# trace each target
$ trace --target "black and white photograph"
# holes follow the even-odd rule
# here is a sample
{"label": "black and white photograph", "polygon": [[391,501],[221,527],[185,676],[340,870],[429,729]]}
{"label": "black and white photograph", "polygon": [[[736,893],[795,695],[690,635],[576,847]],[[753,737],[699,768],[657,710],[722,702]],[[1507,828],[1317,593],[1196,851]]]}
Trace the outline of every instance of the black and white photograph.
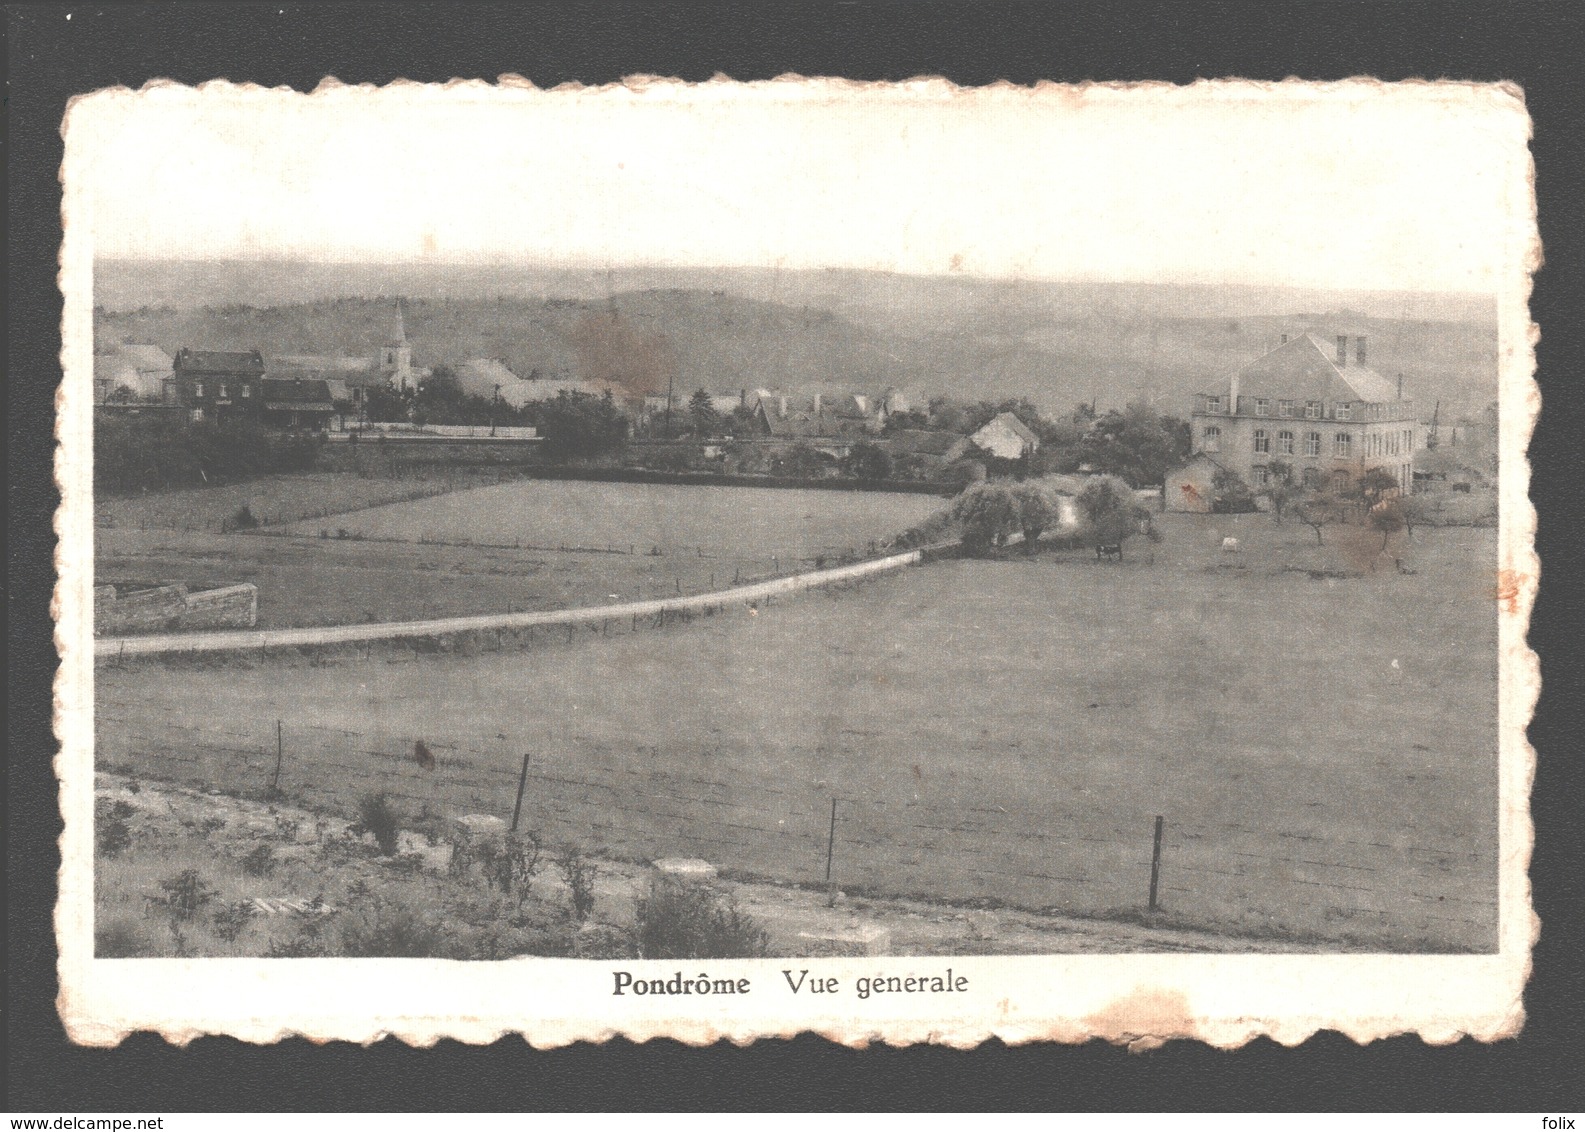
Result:
{"label": "black and white photograph", "polygon": [[[107,1041],[137,1025],[241,1034],[391,1031],[387,1001],[346,1022],[364,978],[414,995],[422,1033],[465,1036],[483,987],[525,1033],[745,1034],[796,1031],[1019,1036],[1021,1025],[1107,1036],[1132,1010],[1216,1040],[1347,1025],[1495,1034],[1512,1030],[1530,941],[1526,719],[1536,693],[1525,627],[1537,577],[1523,453],[1534,415],[1527,273],[1538,265],[1523,96],[1501,85],[1361,83],[960,89],[944,83],[634,81],[547,92],[519,82],[275,91],[219,83],[98,92],[73,105],[66,124],[59,727],[68,866],[62,880],[63,1013],[81,1041]],[[159,1003],[142,978],[231,978],[203,960],[247,960],[253,1005]],[[1241,993],[1310,1004],[1257,1010]]]}

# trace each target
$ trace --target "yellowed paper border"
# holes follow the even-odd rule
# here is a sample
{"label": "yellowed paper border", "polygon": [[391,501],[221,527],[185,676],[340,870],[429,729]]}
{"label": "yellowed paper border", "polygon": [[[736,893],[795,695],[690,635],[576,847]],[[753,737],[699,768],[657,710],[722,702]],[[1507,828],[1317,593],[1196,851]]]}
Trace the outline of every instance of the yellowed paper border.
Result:
{"label": "yellowed paper border", "polygon": [[[771,83],[692,85],[641,77],[615,87],[544,92],[510,76],[500,82],[354,89],[328,82],[312,96],[211,82],[195,90],[170,84],[94,93],[73,101],[64,126],[64,382],[58,395],[56,643],[62,659],[55,694],[63,858],[57,911],[61,1015],[74,1042],[108,1046],[141,1029],[180,1043],[211,1033],[264,1043],[290,1035],[368,1042],[389,1034],[419,1046],[447,1038],[476,1043],[515,1033],[539,1048],[622,1035],[638,1040],[663,1036],[695,1043],[817,1032],[843,1044],[937,1042],[965,1048],[995,1036],[1006,1042],[1108,1040],[1148,1045],[1179,1037],[1233,1048],[1261,1035],[1294,1045],[1320,1029],[1337,1029],[1361,1043],[1410,1031],[1433,1043],[1514,1036],[1523,1023],[1522,995],[1537,932],[1527,876],[1533,834],[1527,806],[1535,761],[1524,734],[1539,688],[1539,668],[1524,639],[1539,576],[1525,450],[1539,408],[1528,301],[1530,273],[1540,265],[1523,94],[1512,86],[1450,83],[1387,85],[1364,79],[1335,84],[1219,82],[1176,88],[1167,85],[958,89],[933,78],[888,86],[790,78]],[[839,997],[829,1004],[784,992],[781,960],[711,961],[709,975],[750,980],[755,993],[679,1008],[677,998],[613,998],[607,962],[544,959],[481,964],[417,960],[110,960],[93,958],[92,307],[95,219],[83,185],[90,165],[104,158],[119,112],[136,99],[224,100],[242,109],[334,112],[350,104],[381,99],[393,109],[468,115],[489,107],[542,105],[559,98],[696,113],[743,98],[782,100],[802,106],[813,121],[835,110],[881,113],[903,101],[986,115],[1059,114],[1076,105],[1144,100],[1163,114],[1236,102],[1343,104],[1362,116],[1387,103],[1410,102],[1468,118],[1492,155],[1511,210],[1499,303],[1500,381],[1500,927],[1496,955],[1140,955],[959,958],[949,963],[971,988],[959,996]],[[845,987],[871,974],[934,974],[944,960],[801,960],[814,974],[836,976]],[[637,975],[671,977],[677,962],[622,963]]]}

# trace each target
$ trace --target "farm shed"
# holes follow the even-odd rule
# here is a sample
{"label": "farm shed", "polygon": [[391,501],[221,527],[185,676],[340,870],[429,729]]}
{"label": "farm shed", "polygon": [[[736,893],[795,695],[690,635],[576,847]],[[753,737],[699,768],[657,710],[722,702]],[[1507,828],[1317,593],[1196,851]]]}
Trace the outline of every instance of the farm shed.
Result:
{"label": "farm shed", "polygon": [[1178,512],[1209,513],[1212,509],[1215,493],[1214,476],[1222,469],[1222,465],[1204,453],[1193,455],[1184,465],[1167,473],[1164,489],[1164,509]]}

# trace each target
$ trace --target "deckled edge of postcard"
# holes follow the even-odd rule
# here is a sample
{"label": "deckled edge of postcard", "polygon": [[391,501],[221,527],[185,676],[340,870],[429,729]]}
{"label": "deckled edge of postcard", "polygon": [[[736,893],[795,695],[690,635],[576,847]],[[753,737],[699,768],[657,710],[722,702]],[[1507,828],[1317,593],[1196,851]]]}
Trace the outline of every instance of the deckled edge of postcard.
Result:
{"label": "deckled edge of postcard", "polygon": [[[482,1044],[515,1033],[540,1048],[611,1038],[671,1038],[695,1044],[817,1033],[842,1044],[935,1042],[965,1048],[994,1037],[1006,1042],[1108,1040],[1146,1049],[1179,1038],[1231,1049],[1262,1035],[1291,1046],[1326,1028],[1364,1042],[1412,1031],[1431,1043],[1512,1037],[1523,1027],[1523,993],[1539,922],[1533,914],[1527,873],[1534,835],[1528,807],[1535,757],[1524,735],[1539,689],[1539,666],[1525,639],[1539,575],[1526,448],[1539,408],[1528,301],[1531,273],[1541,265],[1524,94],[1511,84],[1215,81],[1180,87],[1162,84],[961,88],[929,77],[891,86],[789,76],[769,83],[686,83],[644,76],[607,87],[541,91],[514,75],[498,81],[352,88],[328,79],[313,95],[215,81],[193,89],[164,81],[74,98],[63,124],[63,383],[57,395],[58,580],[53,607],[61,663],[55,687],[62,862],[56,917],[61,1017],[73,1042],[111,1047],[135,1031],[156,1031],[175,1044],[213,1033],[265,1043],[291,1036],[367,1043],[389,1035],[422,1047],[444,1038]],[[622,965],[669,977],[675,967],[748,982],[750,993],[701,999],[612,997],[612,963],[548,959],[476,964],[420,960],[97,960],[92,958],[93,734],[91,421],[93,216],[78,173],[107,140],[105,111],[133,98],[222,98],[256,101],[398,99],[439,105],[560,98],[707,102],[741,96],[747,90],[819,105],[848,100],[978,100],[995,112],[1064,111],[1098,99],[1156,98],[1166,112],[1191,100],[1432,98],[1500,133],[1510,223],[1499,302],[1500,436],[1499,603],[1500,899],[1499,951],[1488,955],[1092,955],[798,960],[798,965],[850,987],[859,975],[939,975],[949,965],[961,993],[819,1000],[786,993],[780,959]]]}

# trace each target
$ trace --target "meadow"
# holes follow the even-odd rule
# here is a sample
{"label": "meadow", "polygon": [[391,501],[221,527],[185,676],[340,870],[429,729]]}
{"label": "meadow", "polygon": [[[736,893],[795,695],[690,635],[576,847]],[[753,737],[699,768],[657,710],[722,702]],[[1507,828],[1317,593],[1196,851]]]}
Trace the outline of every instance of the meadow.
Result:
{"label": "meadow", "polygon": [[[698,592],[813,567],[817,559],[885,541],[943,505],[933,497],[904,494],[521,480],[445,492],[446,480],[370,479],[341,475],[272,478],[243,485],[103,501],[96,537],[96,576],[104,581],[183,581],[193,587],[251,582],[258,586],[260,627],[328,625],[563,608]],[[219,532],[219,523],[244,503],[265,519],[333,509],[331,517],[274,525],[261,532]]]}
{"label": "meadow", "polygon": [[[727,556],[746,552],[795,560],[857,548],[892,537],[941,508],[941,499],[898,493],[538,480],[516,480],[441,497],[372,507],[337,522],[349,532],[368,539],[559,546]],[[323,525],[307,521],[287,528],[294,534],[314,535]]]}
{"label": "meadow", "polygon": [[[1144,915],[1154,817],[1164,817],[1159,920],[1271,941],[1317,940],[1356,950],[1488,950],[1495,946],[1497,849],[1495,531],[1453,528],[1399,536],[1391,551],[1413,574],[1376,566],[1380,537],[1334,528],[1320,547],[1309,529],[1259,516],[1162,516],[1163,544],[1131,547],[1125,563],[1099,563],[1081,552],[937,563],[852,589],[690,622],[496,654],[103,669],[98,674],[100,765],[234,790],[261,789],[275,762],[275,721],[285,721],[283,789],[311,804],[347,812],[362,791],[385,789],[404,807],[510,814],[521,759],[530,756],[524,824],[612,857],[703,856],[745,875],[820,884],[833,798],[837,809],[833,880],[850,891],[988,903],[1120,919]],[[439,756],[433,772],[411,761],[419,738]],[[1232,562],[1219,549],[1228,534],[1244,547]]]}

